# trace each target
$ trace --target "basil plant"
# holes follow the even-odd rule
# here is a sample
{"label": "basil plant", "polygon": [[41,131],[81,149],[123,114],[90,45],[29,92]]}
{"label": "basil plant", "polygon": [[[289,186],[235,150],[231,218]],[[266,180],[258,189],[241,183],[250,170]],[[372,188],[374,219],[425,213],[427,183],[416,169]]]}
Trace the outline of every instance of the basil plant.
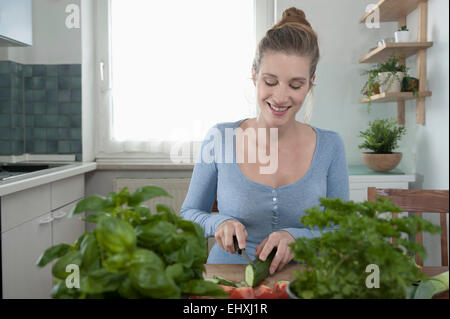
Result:
{"label": "basil plant", "polygon": [[[162,204],[156,204],[157,213],[153,213],[141,203],[159,196],[172,197],[164,189],[151,185],[138,188],[132,195],[126,186],[119,193],[111,192],[105,197],[94,195],[80,200],[71,212],[69,217],[84,212],[94,212],[82,219],[97,225],[94,230],[86,232],[71,244],[62,243],[49,248],[38,258],[37,265],[42,267],[55,260],[52,269],[55,284],[51,292],[52,298],[184,298],[195,295],[221,297],[228,297],[219,285],[203,279],[204,265],[207,258],[207,248],[203,230],[198,224],[183,219],[174,212],[172,208]],[[79,271],[79,284],[74,283],[72,268]]]}

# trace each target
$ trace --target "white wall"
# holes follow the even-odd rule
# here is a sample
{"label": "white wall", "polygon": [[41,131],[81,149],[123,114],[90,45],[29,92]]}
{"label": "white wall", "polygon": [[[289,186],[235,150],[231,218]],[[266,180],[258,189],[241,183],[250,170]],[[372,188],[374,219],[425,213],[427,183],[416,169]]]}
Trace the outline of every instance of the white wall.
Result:
{"label": "white wall", "polygon": [[18,47],[0,48],[0,60],[8,60],[24,64],[77,64],[81,63],[81,29],[71,29],[67,28],[65,23],[66,17],[70,14],[65,12],[67,5],[72,4],[80,5],[80,0],[32,0],[33,12],[32,16],[33,22],[33,45],[28,47]]}
{"label": "white wall", "polygon": [[[426,99],[426,125],[408,125],[412,131],[415,127],[415,135],[412,143],[415,153],[415,170],[417,178],[417,182],[413,184],[411,188],[426,189],[449,189],[449,0],[429,0],[428,5],[428,24],[427,41],[433,41],[433,47],[427,50],[427,88],[432,91],[432,96]],[[429,259],[425,261],[425,265],[435,265],[440,263],[440,237],[436,235],[432,236],[424,233],[424,243],[429,255]],[[408,17],[407,22],[412,28],[417,30],[418,10],[414,10]],[[439,224],[439,215],[434,214],[426,218],[435,224]],[[414,113],[414,108],[409,108],[409,113]],[[411,68],[415,67],[414,59],[411,63]],[[447,233],[448,231],[448,218],[447,220]]]}
{"label": "white wall", "polygon": [[[362,143],[362,139],[358,138],[359,132],[366,129],[369,121],[379,117],[396,117],[396,103],[372,104],[370,116],[367,111],[367,105],[358,102],[362,96],[360,92],[367,78],[360,74],[365,70],[370,68],[371,64],[359,64],[359,59],[366,55],[370,48],[376,47],[379,39],[392,36],[396,23],[385,23],[378,29],[368,29],[365,24],[359,23],[360,18],[364,15],[366,6],[370,3],[376,3],[376,1],[344,0],[335,1],[331,0],[277,0],[277,21],[281,18],[283,11],[289,7],[294,6],[304,11],[308,20],[318,35],[320,52],[321,56],[317,67],[314,110],[311,125],[336,131],[344,138],[349,166],[361,164],[360,151],[357,146]],[[408,154],[404,154],[403,162],[408,161]],[[297,117],[300,122],[301,117]]]}

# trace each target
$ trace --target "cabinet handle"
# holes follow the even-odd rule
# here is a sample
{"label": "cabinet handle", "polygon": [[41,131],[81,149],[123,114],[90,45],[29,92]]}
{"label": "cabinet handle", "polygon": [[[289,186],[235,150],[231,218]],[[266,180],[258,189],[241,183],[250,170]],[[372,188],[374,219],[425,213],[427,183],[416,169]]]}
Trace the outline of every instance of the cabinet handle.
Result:
{"label": "cabinet handle", "polygon": [[47,216],[49,217],[44,218],[40,220],[39,219],[39,224],[46,224],[50,223],[54,220],[51,216]]}
{"label": "cabinet handle", "polygon": [[63,218],[66,214],[66,212],[59,212],[61,213],[57,213],[52,216],[56,219],[60,219]]}

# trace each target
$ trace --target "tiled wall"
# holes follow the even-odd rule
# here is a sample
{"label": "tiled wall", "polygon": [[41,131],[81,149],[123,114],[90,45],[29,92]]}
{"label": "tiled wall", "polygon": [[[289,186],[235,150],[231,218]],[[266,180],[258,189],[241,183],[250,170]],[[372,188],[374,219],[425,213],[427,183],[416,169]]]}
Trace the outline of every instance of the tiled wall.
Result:
{"label": "tiled wall", "polygon": [[0,61],[0,155],[19,155],[24,153],[39,154],[76,154],[76,160],[81,161],[82,148],[81,141],[81,64],[47,65],[24,65],[8,61]]}

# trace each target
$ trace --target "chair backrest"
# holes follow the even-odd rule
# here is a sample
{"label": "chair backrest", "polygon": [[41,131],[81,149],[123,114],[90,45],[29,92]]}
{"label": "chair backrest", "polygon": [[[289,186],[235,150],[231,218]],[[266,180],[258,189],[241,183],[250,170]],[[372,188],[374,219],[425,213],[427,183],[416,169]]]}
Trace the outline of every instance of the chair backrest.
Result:
{"label": "chair backrest", "polygon": [[213,204],[211,211],[212,212],[218,212],[217,201],[217,199],[216,199]]}
{"label": "chair backrest", "polygon": [[[390,198],[392,199],[391,203],[397,206],[405,212],[416,213],[417,217],[422,217],[422,213],[440,213],[440,225],[442,230],[441,237],[441,254],[442,266],[448,266],[448,251],[447,214],[449,214],[449,190],[422,190],[400,189],[395,189],[368,187],[368,200],[375,202],[376,200],[375,195],[379,196],[383,198]],[[416,241],[422,245],[423,245],[423,239],[422,232],[416,234]],[[423,266],[423,261],[416,255],[416,263],[421,266]],[[392,213],[392,217],[397,217],[397,213]]]}

